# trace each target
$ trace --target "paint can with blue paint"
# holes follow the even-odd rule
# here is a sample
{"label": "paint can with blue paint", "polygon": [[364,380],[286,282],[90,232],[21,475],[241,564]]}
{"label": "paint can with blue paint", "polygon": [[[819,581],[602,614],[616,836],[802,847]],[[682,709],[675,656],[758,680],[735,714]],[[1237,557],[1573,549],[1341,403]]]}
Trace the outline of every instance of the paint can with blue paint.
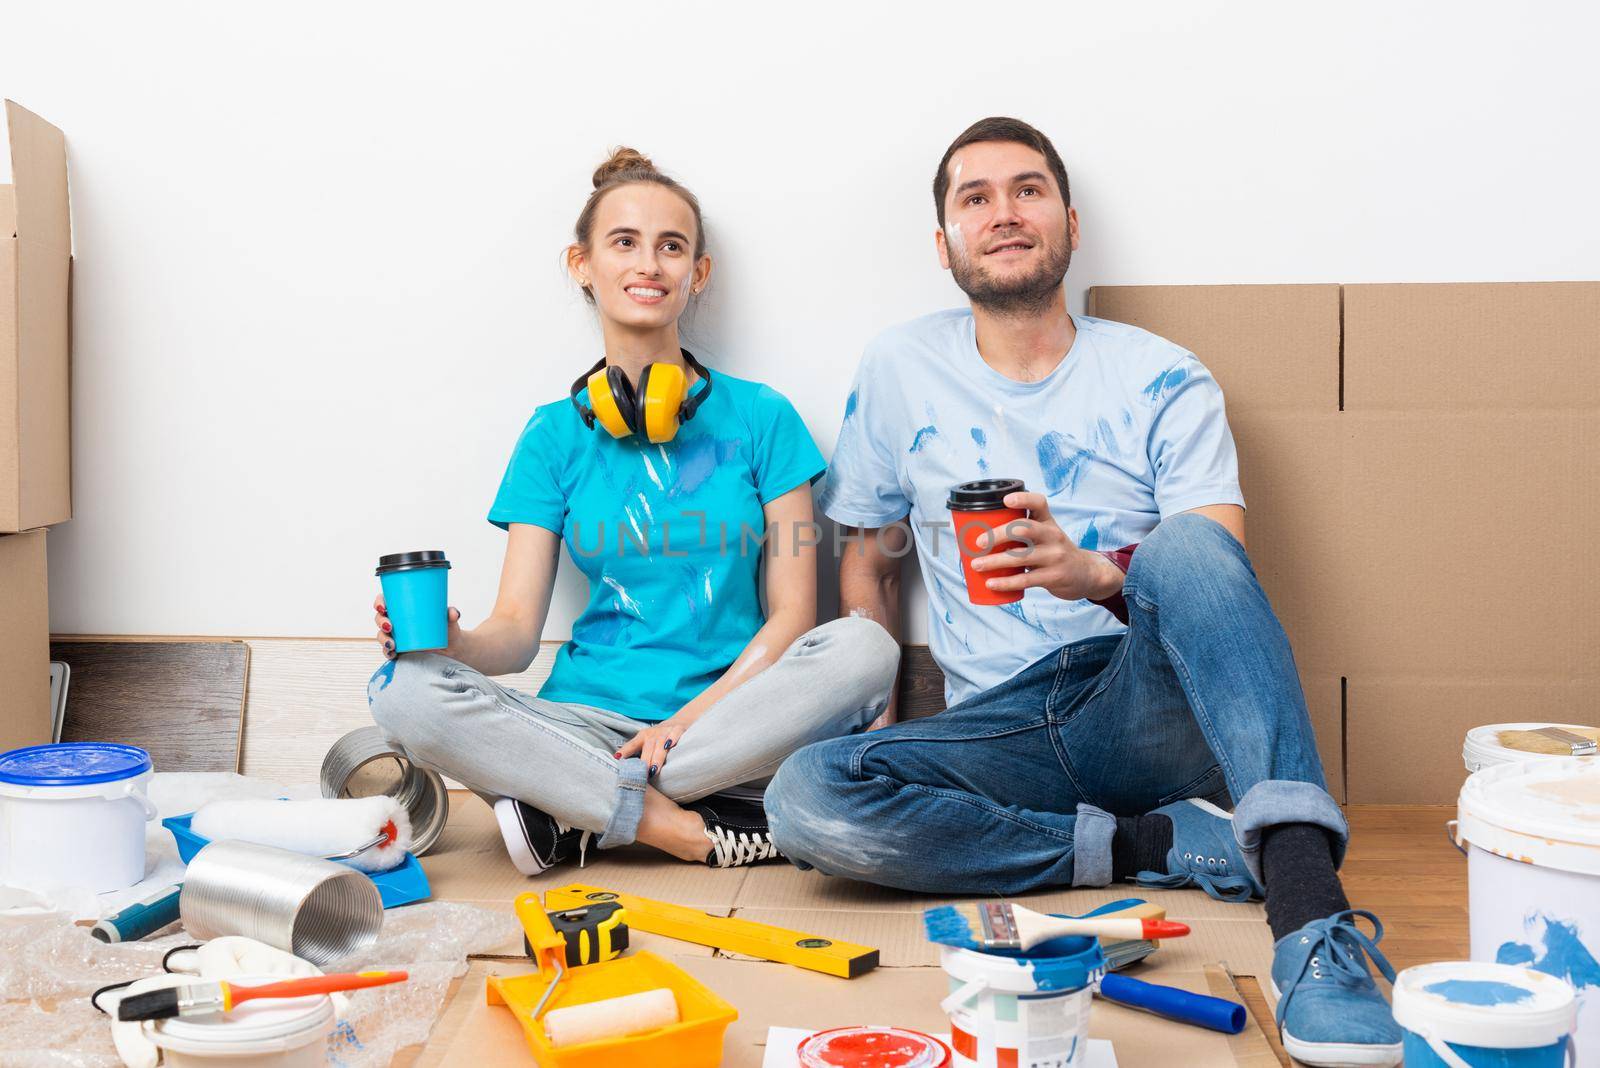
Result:
{"label": "paint can with blue paint", "polygon": [[1461,791],[1453,837],[1468,859],[1471,958],[1476,961],[1528,967],[1564,980],[1575,989],[1577,1005],[1575,1039],[1581,1068],[1600,1068],[1600,757],[1579,757],[1556,762],[1510,763],[1488,767],[1472,775]]}
{"label": "paint can with blue paint", "polygon": [[393,639],[396,653],[445,649],[448,644],[448,572],[451,566],[442,551],[431,550],[382,555],[375,570],[382,587],[385,610],[393,627]]}
{"label": "paint can with blue paint", "polygon": [[1410,1068],[1562,1068],[1572,1055],[1571,1033],[1575,1024],[1576,1002],[1573,987],[1559,978],[1527,968],[1481,962],[1443,962],[1408,968],[1399,975],[1394,985],[1392,1004],[1396,1022],[1405,1029],[1403,1062]]}
{"label": "paint can with blue paint", "polygon": [[1106,974],[1105,958],[1097,938],[1065,937],[1046,941],[1023,954],[1013,951],[979,951],[941,946],[941,962],[949,977],[950,993],[940,1004],[951,1019],[952,1068],[992,1068],[1003,1063],[1021,1068],[1078,1068],[1087,1063],[1088,1025],[1094,985]]}

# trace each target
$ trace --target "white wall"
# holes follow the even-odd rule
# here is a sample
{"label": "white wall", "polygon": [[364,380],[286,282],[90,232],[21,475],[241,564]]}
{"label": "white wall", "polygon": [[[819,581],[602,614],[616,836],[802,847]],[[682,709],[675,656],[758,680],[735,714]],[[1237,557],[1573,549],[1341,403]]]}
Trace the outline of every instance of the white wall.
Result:
{"label": "white wall", "polygon": [[[52,625],[59,632],[355,636],[369,634],[374,556],[403,548],[444,547],[456,562],[454,596],[472,622],[491,605],[504,536],[482,520],[523,419],[597,356],[597,331],[557,262],[597,161],[617,142],[644,149],[701,195],[719,268],[695,329],[722,368],[769,381],[794,401],[828,452],[860,345],[882,325],[960,300],[932,254],[931,170],[948,141],[975,117],[1014,113],[1051,133],[1071,168],[1086,241],[1069,277],[1074,308],[1090,283],[1600,279],[1599,151],[1594,134],[1600,16],[1575,4],[1137,4],[804,4],[777,18],[762,4],[422,5],[314,3],[92,5],[35,1],[7,6],[0,38],[0,90],[62,126],[70,141],[77,252],[75,402],[76,519],[51,535]],[[564,636],[582,590],[566,568],[550,636]]]}

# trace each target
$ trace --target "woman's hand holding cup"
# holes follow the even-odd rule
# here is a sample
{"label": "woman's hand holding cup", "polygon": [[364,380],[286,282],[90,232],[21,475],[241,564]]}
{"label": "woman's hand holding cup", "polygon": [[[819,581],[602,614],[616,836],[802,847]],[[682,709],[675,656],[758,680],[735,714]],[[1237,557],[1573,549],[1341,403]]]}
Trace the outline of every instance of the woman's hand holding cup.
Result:
{"label": "woman's hand holding cup", "polygon": [[[386,659],[394,659],[397,655],[393,635],[393,625],[388,616],[383,598],[381,594],[374,600],[375,620],[377,627],[377,639]],[[449,656],[449,650],[457,648],[461,634],[459,609],[449,606],[447,618],[448,647],[445,651]]]}

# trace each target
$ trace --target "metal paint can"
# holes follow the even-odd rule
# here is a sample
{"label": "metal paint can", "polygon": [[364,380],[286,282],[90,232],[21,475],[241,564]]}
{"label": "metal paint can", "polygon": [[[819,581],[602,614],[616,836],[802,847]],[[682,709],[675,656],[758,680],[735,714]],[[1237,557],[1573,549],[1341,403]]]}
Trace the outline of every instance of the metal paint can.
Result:
{"label": "metal paint can", "polygon": [[386,795],[393,797],[404,807],[410,820],[413,834],[412,854],[425,855],[438,840],[448,820],[449,798],[443,779],[437,772],[417,765],[402,753],[396,752],[377,726],[367,726],[350,732],[338,740],[325,756],[321,770],[321,790],[324,798],[344,798]]}

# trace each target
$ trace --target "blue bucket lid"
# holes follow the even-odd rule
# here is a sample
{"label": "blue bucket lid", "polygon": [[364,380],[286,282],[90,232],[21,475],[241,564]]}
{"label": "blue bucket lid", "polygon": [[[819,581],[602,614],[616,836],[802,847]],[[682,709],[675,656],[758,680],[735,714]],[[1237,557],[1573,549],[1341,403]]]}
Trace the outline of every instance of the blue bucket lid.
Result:
{"label": "blue bucket lid", "polygon": [[0,755],[0,782],[25,786],[76,786],[116,781],[131,778],[153,770],[153,764],[147,752],[137,747],[113,743],[84,742],[36,745],[12,750]]}

